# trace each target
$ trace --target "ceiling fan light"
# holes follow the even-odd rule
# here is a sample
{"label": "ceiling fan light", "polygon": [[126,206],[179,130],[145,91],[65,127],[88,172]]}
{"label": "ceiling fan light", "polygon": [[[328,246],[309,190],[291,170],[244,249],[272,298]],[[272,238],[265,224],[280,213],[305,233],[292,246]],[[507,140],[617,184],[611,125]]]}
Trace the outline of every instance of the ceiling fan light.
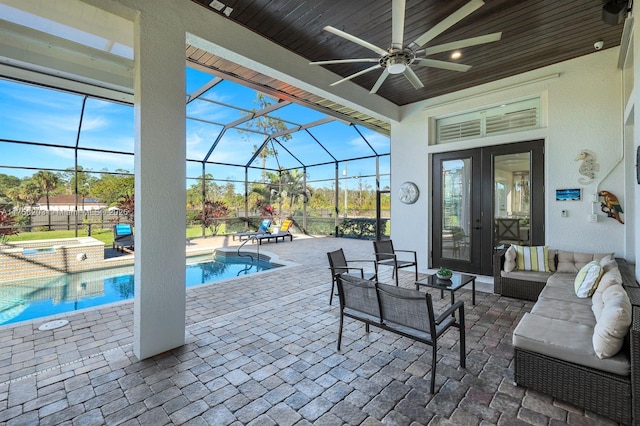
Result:
{"label": "ceiling fan light", "polygon": [[388,63],[387,66],[387,71],[391,74],[400,74],[404,72],[407,66],[405,62],[399,61],[394,58],[390,58]]}

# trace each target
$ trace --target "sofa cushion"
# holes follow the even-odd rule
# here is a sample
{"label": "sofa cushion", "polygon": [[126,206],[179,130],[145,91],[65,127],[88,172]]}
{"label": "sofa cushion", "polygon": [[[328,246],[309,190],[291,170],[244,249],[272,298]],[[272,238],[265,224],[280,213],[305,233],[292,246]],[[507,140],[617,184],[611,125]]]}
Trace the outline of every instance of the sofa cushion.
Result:
{"label": "sofa cushion", "polygon": [[575,273],[568,273],[556,272],[550,276],[547,282],[547,287],[560,287],[566,290],[568,294],[570,293],[575,300],[574,283],[576,275]]}
{"label": "sofa cushion", "polygon": [[538,297],[538,300],[545,299],[558,300],[572,303],[581,304],[585,305],[591,309],[592,303],[591,298],[577,298],[573,290],[567,291],[563,289],[555,287],[545,287]]}
{"label": "sofa cushion", "polygon": [[552,274],[551,272],[522,271],[521,271],[515,270],[511,272],[502,271],[500,276],[507,278],[518,280],[538,282],[543,283],[547,282],[547,281]]}
{"label": "sofa cushion", "polygon": [[573,301],[567,301],[548,298],[539,298],[533,307],[531,313],[549,318],[577,323],[594,327],[596,323],[596,320],[591,306],[587,304],[577,303]]}
{"label": "sofa cushion", "polygon": [[594,328],[592,341],[595,353],[601,358],[608,358],[617,354],[623,346],[624,338],[628,333],[631,322],[631,305],[628,297],[625,291],[619,292],[616,286],[610,286],[602,295],[604,306]]}
{"label": "sofa cushion", "polygon": [[549,265],[549,261],[548,246],[525,246],[513,245],[516,252],[516,257],[517,269],[523,271],[529,271],[550,272]]}
{"label": "sofa cushion", "polygon": [[557,270],[558,272],[577,273],[588,263],[595,260],[599,261],[610,253],[599,254],[581,253],[572,252],[568,251],[558,250],[558,261]]}
{"label": "sofa cushion", "polygon": [[593,261],[588,263],[580,269],[574,281],[574,288],[576,296],[580,298],[584,298],[591,297],[596,289],[603,273],[603,269],[601,266],[599,261]]}
{"label": "sofa cushion", "polygon": [[623,351],[610,358],[602,359],[597,356],[591,343],[593,332],[593,327],[578,323],[550,318],[526,312],[513,333],[513,345],[518,348],[535,352],[569,362],[625,376],[630,375],[630,363],[628,355]]}

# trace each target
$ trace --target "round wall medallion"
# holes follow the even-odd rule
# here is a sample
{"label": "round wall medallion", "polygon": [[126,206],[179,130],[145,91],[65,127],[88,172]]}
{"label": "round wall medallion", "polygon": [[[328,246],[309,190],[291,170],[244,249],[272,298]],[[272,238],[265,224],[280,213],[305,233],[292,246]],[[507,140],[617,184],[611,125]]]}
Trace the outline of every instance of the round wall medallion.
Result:
{"label": "round wall medallion", "polygon": [[416,202],[419,196],[419,190],[416,184],[412,182],[404,182],[400,187],[399,193],[399,197],[400,201],[406,204],[412,204]]}

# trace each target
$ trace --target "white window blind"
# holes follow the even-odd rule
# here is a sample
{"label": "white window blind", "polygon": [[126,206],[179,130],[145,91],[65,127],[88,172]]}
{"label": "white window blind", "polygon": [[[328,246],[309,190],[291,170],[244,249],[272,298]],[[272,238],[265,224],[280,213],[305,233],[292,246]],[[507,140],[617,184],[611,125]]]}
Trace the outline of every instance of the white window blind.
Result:
{"label": "white window blind", "polygon": [[540,127],[540,102],[539,98],[515,102],[495,107],[438,119],[436,121],[436,144],[445,143],[464,139],[526,130]]}

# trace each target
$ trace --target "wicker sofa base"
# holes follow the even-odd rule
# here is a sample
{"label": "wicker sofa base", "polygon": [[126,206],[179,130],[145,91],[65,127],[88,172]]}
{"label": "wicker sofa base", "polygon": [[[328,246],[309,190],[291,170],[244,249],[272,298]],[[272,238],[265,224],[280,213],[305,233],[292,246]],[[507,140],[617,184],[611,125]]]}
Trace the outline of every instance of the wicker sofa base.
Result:
{"label": "wicker sofa base", "polygon": [[540,282],[520,280],[504,277],[502,277],[499,291],[494,291],[502,296],[532,301],[537,301],[539,295],[546,284],[545,282]]}
{"label": "wicker sofa base", "polygon": [[525,386],[587,410],[624,424],[632,424],[632,393],[631,378],[627,376],[621,376],[578,365],[537,353],[515,348],[515,382],[520,386]]}

